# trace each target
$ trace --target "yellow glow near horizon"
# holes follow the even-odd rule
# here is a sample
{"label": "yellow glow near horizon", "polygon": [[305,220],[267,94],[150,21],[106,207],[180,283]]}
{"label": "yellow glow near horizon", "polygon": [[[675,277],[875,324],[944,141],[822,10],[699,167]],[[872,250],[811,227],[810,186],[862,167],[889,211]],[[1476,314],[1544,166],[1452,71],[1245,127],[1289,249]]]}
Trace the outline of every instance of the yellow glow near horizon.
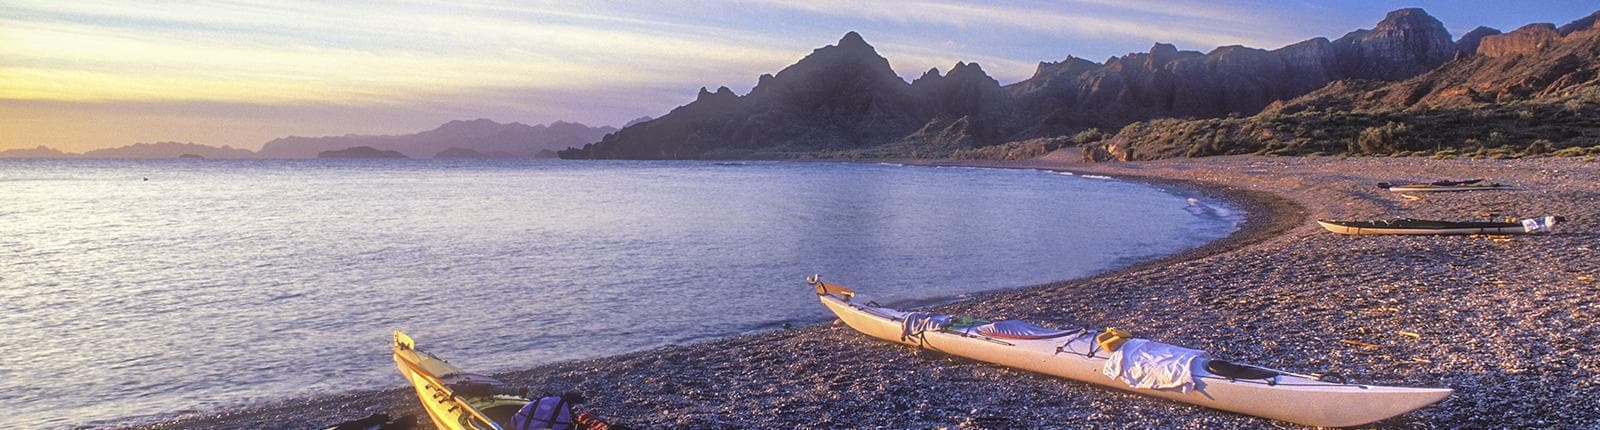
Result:
{"label": "yellow glow near horizon", "polygon": [[473,51],[463,53],[404,51],[379,53],[369,50],[314,46],[268,46],[224,40],[184,40],[172,37],[102,29],[90,31],[79,26],[5,22],[0,58],[15,59],[0,67],[0,92],[6,99],[88,101],[131,100],[205,100],[214,101],[366,103],[475,89],[505,87],[582,89],[612,85],[633,85],[653,82],[666,64],[599,60],[569,61],[545,51],[604,52],[622,59],[648,59],[647,55],[682,59],[669,66],[693,69],[692,64],[769,66],[793,60],[795,53],[713,45],[700,41],[564,26],[524,27],[491,22],[452,22],[452,18],[440,18],[433,22],[453,31],[470,28],[474,34],[457,37],[493,40],[537,40],[539,46],[519,46],[515,43],[497,44],[489,52]]}

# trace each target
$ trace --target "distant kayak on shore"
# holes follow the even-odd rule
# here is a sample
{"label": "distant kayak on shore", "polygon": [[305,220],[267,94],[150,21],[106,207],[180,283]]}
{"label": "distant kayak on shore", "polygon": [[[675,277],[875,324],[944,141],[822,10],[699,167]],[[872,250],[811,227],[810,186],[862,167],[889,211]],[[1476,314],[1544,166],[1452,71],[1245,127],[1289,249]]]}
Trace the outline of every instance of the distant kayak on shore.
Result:
{"label": "distant kayak on shore", "polygon": [[1347,220],[1317,220],[1319,225],[1331,232],[1347,235],[1449,235],[1490,234],[1494,235],[1550,233],[1556,223],[1565,222],[1565,218],[1557,216],[1525,219],[1518,221],[1448,221],[1405,219],[1355,221]]}
{"label": "distant kayak on shore", "polygon": [[1454,181],[1444,180],[1424,183],[1418,182],[1403,182],[1395,183],[1383,182],[1377,183],[1378,187],[1394,192],[1440,192],[1463,191],[1494,190],[1513,189],[1511,185],[1495,183],[1483,183],[1483,179],[1469,179],[1471,180]]}
{"label": "distant kayak on shore", "polygon": [[1320,427],[1340,427],[1366,424],[1407,413],[1443,400],[1453,392],[1450,388],[1386,387],[1351,383],[1333,374],[1309,375],[1213,359],[1203,352],[1136,338],[1112,328],[1102,333],[1085,329],[1059,330],[1035,326],[1021,321],[989,321],[891,309],[859,298],[851,289],[810,277],[806,280],[815,289],[822,303],[851,328],[875,338],[977,360],[1227,411]]}

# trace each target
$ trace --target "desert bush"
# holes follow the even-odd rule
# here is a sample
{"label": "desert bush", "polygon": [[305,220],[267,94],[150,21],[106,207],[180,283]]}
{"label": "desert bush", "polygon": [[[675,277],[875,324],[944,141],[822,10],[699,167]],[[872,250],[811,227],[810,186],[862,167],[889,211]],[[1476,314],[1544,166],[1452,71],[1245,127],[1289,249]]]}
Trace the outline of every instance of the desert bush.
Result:
{"label": "desert bush", "polygon": [[1531,143],[1522,151],[1523,155],[1540,155],[1550,153],[1553,148],[1553,143],[1546,139],[1537,139]]}
{"label": "desert bush", "polygon": [[1507,144],[1506,139],[1502,133],[1498,131],[1491,131],[1487,137],[1487,142],[1492,146],[1504,146]]}
{"label": "desert bush", "polygon": [[1567,147],[1551,153],[1552,156],[1561,157],[1573,157],[1587,155],[1587,148],[1579,147]]}
{"label": "desert bush", "polygon": [[1372,154],[1394,153],[1406,149],[1411,142],[1410,129],[1407,125],[1390,121],[1382,126],[1369,127],[1358,136],[1357,145],[1361,152]]}
{"label": "desert bush", "polygon": [[1077,145],[1081,146],[1100,141],[1106,139],[1108,136],[1098,128],[1090,128],[1090,129],[1079,132],[1072,137],[1072,141]]}

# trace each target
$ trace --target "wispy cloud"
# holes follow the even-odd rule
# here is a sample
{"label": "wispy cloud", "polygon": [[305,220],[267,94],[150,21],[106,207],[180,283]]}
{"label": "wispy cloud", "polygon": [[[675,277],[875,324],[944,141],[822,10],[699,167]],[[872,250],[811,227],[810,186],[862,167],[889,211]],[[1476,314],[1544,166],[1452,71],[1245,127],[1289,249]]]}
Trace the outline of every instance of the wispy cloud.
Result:
{"label": "wispy cloud", "polygon": [[[1053,7],[1028,8],[988,3],[925,1],[893,3],[883,2],[858,2],[846,0],[816,0],[801,2],[777,0],[757,0],[769,7],[787,8],[820,14],[861,17],[907,23],[933,24],[963,28],[986,28],[1023,29],[1042,34],[1099,38],[1122,36],[1144,39],[1151,38],[1207,48],[1231,44],[1263,45],[1277,42],[1276,38],[1266,38],[1245,26],[1220,24],[1239,24],[1239,15],[1223,13],[1214,7],[1196,8],[1192,6],[1156,2],[1093,0],[1058,3]],[[1168,18],[1162,20],[1140,21],[1126,18],[1128,11],[1152,13]]]}
{"label": "wispy cloud", "polygon": [[471,8],[407,8],[301,11],[263,6],[217,9],[207,5],[141,9],[112,4],[90,11],[85,4],[71,3],[62,10],[27,9],[27,5],[0,15],[4,41],[0,55],[0,97],[19,99],[92,100],[251,100],[263,103],[305,102],[366,103],[435,97],[441,93],[504,87],[575,89],[656,85],[665,80],[777,66],[794,59],[795,52],[734,43],[720,39],[551,22],[518,21]]}

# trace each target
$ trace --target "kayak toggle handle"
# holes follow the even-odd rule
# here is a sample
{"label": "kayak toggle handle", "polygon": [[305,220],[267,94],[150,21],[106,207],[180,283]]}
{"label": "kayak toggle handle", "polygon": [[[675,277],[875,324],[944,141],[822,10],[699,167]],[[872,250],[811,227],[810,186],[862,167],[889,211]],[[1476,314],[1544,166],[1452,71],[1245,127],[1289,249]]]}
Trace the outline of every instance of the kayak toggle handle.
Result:
{"label": "kayak toggle handle", "polygon": [[1340,384],[1348,384],[1348,380],[1340,374],[1331,372],[1317,374],[1315,379],[1324,382],[1332,382]]}

